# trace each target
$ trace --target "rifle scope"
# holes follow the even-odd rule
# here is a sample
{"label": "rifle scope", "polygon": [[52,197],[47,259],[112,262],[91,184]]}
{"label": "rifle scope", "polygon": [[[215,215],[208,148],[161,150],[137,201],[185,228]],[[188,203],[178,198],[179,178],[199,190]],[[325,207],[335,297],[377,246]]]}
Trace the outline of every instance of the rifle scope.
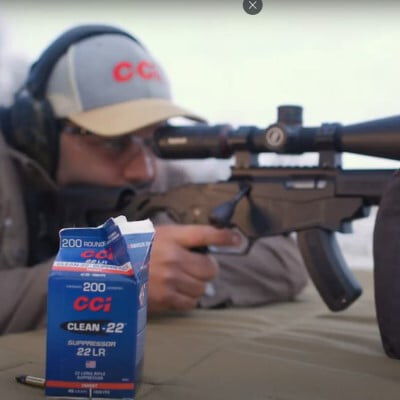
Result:
{"label": "rifle scope", "polygon": [[400,116],[396,116],[345,126],[338,123],[325,123],[318,127],[302,127],[302,108],[298,106],[279,106],[278,111],[278,122],[264,129],[253,126],[241,126],[235,129],[229,125],[219,125],[211,126],[204,124],[180,127],[172,126],[165,126],[158,129],[154,134],[153,150],[160,158],[175,159],[194,159],[211,157],[220,158],[229,158],[237,151],[246,151],[253,153],[273,152],[288,154],[300,154],[306,152],[332,151],[339,152],[348,152],[400,160]]}

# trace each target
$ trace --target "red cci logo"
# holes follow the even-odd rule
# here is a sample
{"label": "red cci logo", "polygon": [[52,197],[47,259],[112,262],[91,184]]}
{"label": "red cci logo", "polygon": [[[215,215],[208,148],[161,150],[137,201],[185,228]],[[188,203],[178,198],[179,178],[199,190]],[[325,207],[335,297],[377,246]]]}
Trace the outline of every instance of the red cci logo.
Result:
{"label": "red cci logo", "polygon": [[99,297],[95,297],[91,299],[85,296],[80,296],[75,300],[73,304],[73,308],[77,311],[81,311],[88,310],[95,312],[103,311],[104,312],[111,312],[111,307],[112,297],[105,297],[107,298]]}
{"label": "red cci logo", "polygon": [[104,259],[113,260],[113,254],[111,250],[112,249],[104,249],[99,251],[91,250],[86,250],[81,253],[81,257],[84,258]]}
{"label": "red cci logo", "polygon": [[141,78],[147,80],[153,80],[151,79],[161,80],[161,77],[154,63],[144,60],[142,60],[136,65],[128,61],[123,61],[119,63],[114,67],[113,72],[113,76],[115,81],[122,82],[126,82],[134,78],[136,74]]}

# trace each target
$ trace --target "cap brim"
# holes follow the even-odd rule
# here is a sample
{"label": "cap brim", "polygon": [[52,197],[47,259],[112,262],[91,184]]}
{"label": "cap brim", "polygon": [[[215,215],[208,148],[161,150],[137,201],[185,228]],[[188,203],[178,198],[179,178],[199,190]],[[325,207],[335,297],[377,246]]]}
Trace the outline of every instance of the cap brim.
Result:
{"label": "cap brim", "polygon": [[68,116],[69,119],[79,126],[87,130],[103,136],[116,136],[131,132],[175,117],[183,117],[200,122],[205,122],[205,119],[193,113],[174,104],[170,100],[150,98],[152,99],[143,99],[126,102],[103,107],[75,114]]}

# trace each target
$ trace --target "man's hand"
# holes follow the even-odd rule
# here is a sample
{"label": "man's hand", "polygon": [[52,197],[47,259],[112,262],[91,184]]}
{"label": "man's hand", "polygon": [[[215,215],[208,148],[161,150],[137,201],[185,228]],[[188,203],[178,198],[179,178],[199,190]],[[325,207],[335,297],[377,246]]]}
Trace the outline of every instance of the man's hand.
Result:
{"label": "man's hand", "polygon": [[200,298],[204,294],[206,283],[214,278],[218,272],[218,265],[215,259],[210,255],[196,253],[190,249],[212,245],[226,246],[235,244],[235,234],[228,230],[217,229],[210,226],[192,225],[179,226],[175,225],[165,225],[157,227],[150,262],[149,293],[149,312],[158,312],[172,310],[189,310],[195,308]]}

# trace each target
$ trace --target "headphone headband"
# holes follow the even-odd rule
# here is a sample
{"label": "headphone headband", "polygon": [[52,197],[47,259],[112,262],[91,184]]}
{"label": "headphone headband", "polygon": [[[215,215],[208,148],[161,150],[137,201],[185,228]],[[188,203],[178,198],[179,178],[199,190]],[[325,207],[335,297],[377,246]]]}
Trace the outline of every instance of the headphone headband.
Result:
{"label": "headphone headband", "polygon": [[138,40],[128,33],[122,30],[106,25],[83,25],[71,29],[67,31],[60,36],[46,49],[35,63],[31,67],[25,86],[34,98],[43,98],[45,94],[49,77],[55,65],[59,59],[68,49],[71,45],[89,37],[105,34],[117,34],[125,36],[135,41],[143,47],[143,46]]}

